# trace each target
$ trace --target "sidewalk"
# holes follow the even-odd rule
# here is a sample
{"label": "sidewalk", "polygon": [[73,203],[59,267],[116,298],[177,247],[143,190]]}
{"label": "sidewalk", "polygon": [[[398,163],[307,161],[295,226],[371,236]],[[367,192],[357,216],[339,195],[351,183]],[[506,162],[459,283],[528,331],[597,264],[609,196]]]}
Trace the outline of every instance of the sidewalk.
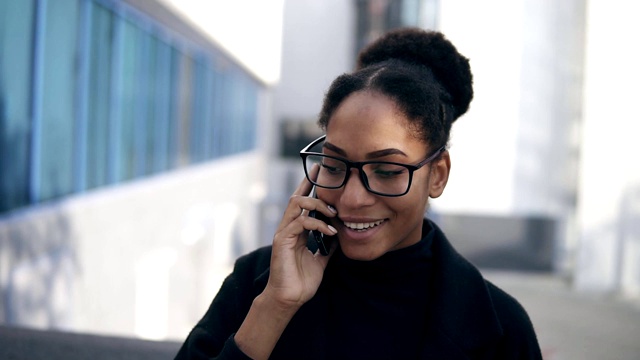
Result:
{"label": "sidewalk", "polygon": [[545,360],[640,360],[640,303],[621,300],[614,297],[583,293],[573,290],[560,278],[549,274],[523,273],[503,271],[482,270],[485,277],[518,299],[528,312],[535,327]]}

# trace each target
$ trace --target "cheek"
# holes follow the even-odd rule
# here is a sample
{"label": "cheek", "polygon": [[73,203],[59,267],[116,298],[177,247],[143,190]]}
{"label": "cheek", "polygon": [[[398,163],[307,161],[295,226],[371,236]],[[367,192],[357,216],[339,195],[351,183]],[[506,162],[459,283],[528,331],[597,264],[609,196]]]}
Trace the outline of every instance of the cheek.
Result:
{"label": "cheek", "polygon": [[419,174],[415,172],[413,178],[412,183],[409,194],[410,194],[414,197],[418,197],[422,198],[426,201],[428,198],[430,183],[431,176],[429,172],[425,171],[424,173]]}
{"label": "cheek", "polygon": [[414,209],[423,213],[426,209],[428,205],[429,199],[429,179],[428,175],[423,177],[415,177],[410,190],[407,195],[411,202],[411,204],[407,204],[407,207]]}
{"label": "cheek", "polygon": [[330,205],[335,205],[337,198],[339,192],[334,190],[325,189],[323,188],[317,187],[316,190],[317,197],[325,202]]}

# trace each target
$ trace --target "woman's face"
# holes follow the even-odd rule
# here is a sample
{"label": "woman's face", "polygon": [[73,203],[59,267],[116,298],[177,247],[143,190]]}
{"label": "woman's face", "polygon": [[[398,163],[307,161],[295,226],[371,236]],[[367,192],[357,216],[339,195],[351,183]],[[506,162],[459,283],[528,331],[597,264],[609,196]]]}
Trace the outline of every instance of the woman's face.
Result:
{"label": "woman's face", "polygon": [[[446,151],[439,159],[414,172],[411,188],[406,195],[398,197],[384,197],[368,192],[362,183],[357,169],[352,169],[347,183],[340,189],[317,188],[318,197],[337,208],[338,216],[330,222],[338,231],[338,237],[342,251],[347,257],[358,260],[372,260],[381,256],[387,252],[409,246],[418,242],[421,238],[422,220],[428,204],[428,197],[439,197],[446,184],[450,166],[448,154]],[[397,109],[394,101],[384,95],[368,91],[360,91],[352,94],[343,101],[329,120],[326,139],[323,151],[327,154],[341,157],[353,161],[367,161],[374,160],[416,164],[423,160],[433,151],[425,142],[418,139],[410,133],[408,119]],[[357,230],[357,224],[365,224],[370,227],[363,230]]]}

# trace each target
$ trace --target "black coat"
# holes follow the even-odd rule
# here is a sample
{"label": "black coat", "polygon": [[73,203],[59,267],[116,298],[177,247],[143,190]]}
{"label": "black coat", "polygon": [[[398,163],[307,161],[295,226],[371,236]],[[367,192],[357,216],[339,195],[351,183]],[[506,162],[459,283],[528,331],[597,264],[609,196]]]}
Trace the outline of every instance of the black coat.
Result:
{"label": "black coat", "polygon": [[[454,250],[440,229],[427,219],[424,226],[432,226],[436,229],[431,248],[434,263],[433,298],[429,306],[430,320],[422,353],[424,359],[542,359],[535,332],[526,312],[516,300],[483,278],[477,269]],[[264,247],[238,259],[233,272],[225,281],[204,317],[189,334],[176,359],[231,359],[242,359],[246,358],[236,347],[232,337],[243,321],[254,299],[265,288],[269,275],[271,247]],[[271,356],[275,359],[326,359],[327,333],[326,295],[322,284],[315,297],[300,308],[283,333]]]}

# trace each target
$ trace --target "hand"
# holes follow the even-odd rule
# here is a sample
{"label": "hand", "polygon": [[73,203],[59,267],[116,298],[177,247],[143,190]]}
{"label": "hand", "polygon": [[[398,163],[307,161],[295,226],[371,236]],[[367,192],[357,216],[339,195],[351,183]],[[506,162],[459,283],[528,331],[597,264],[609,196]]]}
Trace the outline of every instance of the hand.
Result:
{"label": "hand", "polygon": [[[334,209],[319,199],[308,197],[313,185],[304,179],[291,197],[274,237],[269,280],[263,295],[268,297],[287,308],[298,308],[314,296],[321,282],[325,268],[336,246],[335,241],[329,256],[323,256],[318,253],[312,254],[307,247],[308,230],[318,230],[327,235],[336,235],[336,230],[322,221],[308,216],[310,210],[315,210],[322,213],[328,217],[333,217],[337,214]],[[312,173],[313,177],[318,172],[314,167]]]}
{"label": "hand", "polygon": [[[268,359],[279,338],[290,320],[302,305],[314,296],[322,280],[323,274],[330,258],[338,244],[334,241],[329,256],[323,256],[318,251],[314,254],[309,251],[306,245],[309,230],[318,230],[327,235],[335,235],[335,230],[322,221],[308,216],[310,210],[316,210],[329,217],[334,217],[337,213],[321,200],[305,196],[311,192],[312,185],[305,178],[291,197],[274,237],[269,280],[263,292],[255,298],[247,315],[234,338],[239,349],[252,359]],[[316,176],[318,169],[314,168],[311,175]]]}

